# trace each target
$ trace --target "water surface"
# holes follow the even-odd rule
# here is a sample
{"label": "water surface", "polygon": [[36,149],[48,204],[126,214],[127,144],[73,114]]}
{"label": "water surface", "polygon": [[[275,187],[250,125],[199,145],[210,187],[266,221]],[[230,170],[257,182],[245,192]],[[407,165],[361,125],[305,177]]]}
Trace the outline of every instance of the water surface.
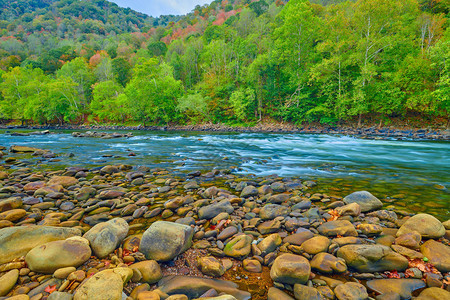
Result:
{"label": "water surface", "polygon": [[[276,174],[283,177],[299,177],[306,180],[317,180],[319,184],[316,191],[343,196],[354,191],[364,189],[402,209],[412,212],[426,211],[433,214],[443,220],[450,218],[450,143],[442,141],[369,140],[346,136],[311,134],[224,133],[174,132],[133,132],[134,137],[111,139],[87,138],[75,138],[67,131],[48,135],[12,136],[6,131],[0,131],[0,145],[8,147],[12,145],[25,145],[50,150],[62,156],[55,161],[29,157],[23,158],[29,163],[44,168],[53,168],[63,166],[97,167],[109,164],[127,164],[166,168],[178,173],[186,173],[194,170],[231,169],[237,173],[261,176]],[[128,156],[132,152],[137,156]]]}

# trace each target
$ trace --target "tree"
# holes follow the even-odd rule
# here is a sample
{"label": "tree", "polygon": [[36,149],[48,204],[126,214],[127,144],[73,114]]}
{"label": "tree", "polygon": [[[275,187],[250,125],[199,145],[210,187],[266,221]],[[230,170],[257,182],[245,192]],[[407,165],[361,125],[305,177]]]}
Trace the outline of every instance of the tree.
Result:
{"label": "tree", "polygon": [[144,122],[144,127],[148,122],[161,123],[167,123],[177,118],[176,111],[177,100],[182,94],[183,90],[182,83],[174,79],[173,74],[173,70],[166,64],[159,65],[157,59],[151,59],[137,64],[133,70],[134,76],[125,89],[125,93],[128,99],[128,107],[131,115],[135,120]]}
{"label": "tree", "polygon": [[123,87],[117,83],[111,80],[100,82],[96,83],[93,87],[93,99],[90,104],[90,108],[93,114],[94,115],[105,121],[110,120],[123,120],[125,115],[125,108],[123,104],[118,100],[123,100],[123,98],[119,98],[123,91]]}
{"label": "tree", "polygon": [[208,119],[208,110],[207,99],[197,92],[198,93],[186,95],[178,99],[177,110],[182,113],[186,114],[190,121],[196,123]]}

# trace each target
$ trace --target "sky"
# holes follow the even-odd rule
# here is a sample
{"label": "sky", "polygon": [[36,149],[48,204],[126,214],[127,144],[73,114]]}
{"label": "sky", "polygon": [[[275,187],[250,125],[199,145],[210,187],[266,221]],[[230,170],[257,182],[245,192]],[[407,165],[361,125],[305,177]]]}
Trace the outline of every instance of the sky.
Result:
{"label": "sky", "polygon": [[186,14],[190,12],[194,9],[196,5],[201,5],[212,2],[212,0],[183,0],[179,1],[175,0],[110,0],[122,7],[129,7],[134,10],[147,14],[151,16],[158,17],[161,15],[166,15],[170,14],[177,15],[182,15]]}

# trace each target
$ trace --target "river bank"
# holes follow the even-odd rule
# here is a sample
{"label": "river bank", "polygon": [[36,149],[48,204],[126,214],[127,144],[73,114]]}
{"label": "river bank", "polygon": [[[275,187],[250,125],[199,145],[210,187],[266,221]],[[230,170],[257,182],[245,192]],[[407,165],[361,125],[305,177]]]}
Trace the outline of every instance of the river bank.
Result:
{"label": "river bank", "polygon": [[380,200],[369,192],[363,191],[340,195],[314,192],[316,182],[305,179],[270,176],[259,177],[234,174],[225,169],[195,172],[180,176],[166,169],[127,165],[108,165],[100,168],[72,167],[50,171],[13,167],[29,153],[44,157],[50,153],[39,149],[15,147],[5,154],[0,179],[0,296],[16,299],[159,299],[272,299],[408,299],[414,296],[418,299],[447,299],[450,294],[450,223],[440,221],[428,214],[413,214]]}
{"label": "river bank", "polygon": [[416,139],[439,140],[450,140],[450,131],[441,129],[404,127],[398,128],[393,127],[383,128],[379,128],[376,126],[357,128],[350,126],[335,127],[316,125],[301,127],[286,123],[263,123],[248,127],[236,127],[223,124],[176,125],[160,126],[126,126],[104,125],[85,125],[41,126],[14,126],[0,125],[0,129],[17,130],[91,130],[126,131],[181,131],[192,132],[196,131],[203,132],[246,133],[293,133],[349,135],[364,138],[374,138],[381,139],[385,138],[394,139]]}

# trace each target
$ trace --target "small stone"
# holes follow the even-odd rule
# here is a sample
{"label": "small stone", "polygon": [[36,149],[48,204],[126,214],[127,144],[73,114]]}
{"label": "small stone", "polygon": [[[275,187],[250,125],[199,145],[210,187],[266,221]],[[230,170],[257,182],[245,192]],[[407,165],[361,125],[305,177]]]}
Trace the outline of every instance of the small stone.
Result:
{"label": "small stone", "polygon": [[437,239],[445,235],[445,228],[439,220],[432,216],[428,214],[417,214],[407,220],[400,228],[397,233],[397,237],[409,232],[416,231],[423,237],[432,239],[435,238]]}
{"label": "small stone", "polygon": [[215,258],[211,256],[207,256],[209,257],[202,257],[198,259],[198,267],[201,272],[206,275],[214,277],[218,277],[222,276],[225,272],[226,271],[224,267],[220,261]]}
{"label": "small stone", "polygon": [[301,246],[301,247],[305,252],[309,254],[314,255],[321,252],[327,252],[331,242],[327,237],[323,236],[316,236],[312,238],[305,241]]}
{"label": "small stone", "polygon": [[249,236],[244,234],[245,235],[239,235],[234,238],[225,245],[224,251],[225,255],[236,258],[240,259],[245,257],[249,255],[251,251],[251,244],[253,239]]}
{"label": "small stone", "polygon": [[393,293],[400,295],[401,299],[409,299],[412,297],[412,293],[417,290],[425,287],[425,283],[421,280],[417,279],[376,279],[367,282],[367,287],[371,290],[375,292],[380,294]]}
{"label": "small stone", "polygon": [[15,285],[19,277],[19,270],[15,269],[8,272],[2,276],[0,278],[0,296],[6,296]]}
{"label": "small stone", "polygon": [[358,236],[358,234],[355,228],[352,223],[346,220],[338,220],[334,221],[326,222],[318,227],[318,230],[321,235],[330,236],[338,236],[336,235],[345,236]]}
{"label": "small stone", "polygon": [[295,299],[302,300],[321,300],[323,299],[321,295],[318,290],[313,287],[306,286],[302,284],[295,284],[294,287],[294,293]]}
{"label": "small stone", "polygon": [[245,259],[243,262],[243,268],[247,271],[254,273],[261,273],[262,271],[262,267],[261,263],[258,260],[254,259]]}
{"label": "small stone", "polygon": [[399,236],[395,239],[395,243],[402,246],[413,249],[418,249],[420,245],[421,239],[422,239],[420,233],[416,231],[412,231],[407,233],[406,233]]}
{"label": "small stone", "polygon": [[77,270],[76,269],[75,267],[64,267],[66,268],[61,268],[56,270],[53,274],[53,277],[60,279],[66,279],[69,274]]}
{"label": "small stone", "polygon": [[316,270],[320,272],[330,274],[334,272],[337,273],[342,273],[347,271],[347,267],[345,262],[342,258],[338,258],[330,254],[321,252],[323,253],[317,253],[311,261],[311,268]]}
{"label": "small stone", "polygon": [[308,260],[302,256],[291,254],[284,254],[276,258],[271,268],[270,275],[272,279],[277,282],[289,284],[293,285],[297,283],[302,284],[306,283],[308,281],[311,269]]}
{"label": "small stone", "polygon": [[376,210],[382,208],[383,205],[381,201],[370,193],[371,192],[363,191],[359,191],[351,194],[345,197],[343,200],[345,204],[355,203],[359,204],[360,207],[362,212],[366,212]]}
{"label": "small stone", "polygon": [[443,244],[439,242],[433,240],[429,240],[421,246],[421,251],[424,256],[428,258],[430,263],[434,265],[438,270],[445,273],[450,271],[450,247]]}

